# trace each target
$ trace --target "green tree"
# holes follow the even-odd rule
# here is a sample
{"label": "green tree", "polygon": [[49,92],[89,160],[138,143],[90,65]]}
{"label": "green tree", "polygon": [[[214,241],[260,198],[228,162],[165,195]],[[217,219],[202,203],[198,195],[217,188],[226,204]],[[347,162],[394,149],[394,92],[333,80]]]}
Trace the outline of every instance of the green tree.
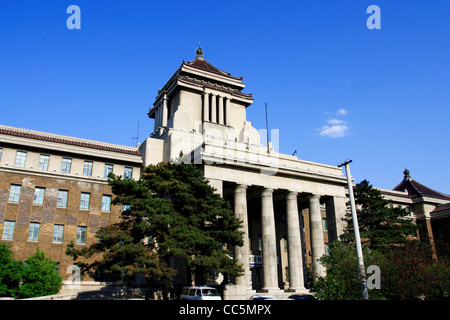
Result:
{"label": "green tree", "polygon": [[[408,212],[404,209],[390,207],[388,201],[384,199],[380,191],[372,187],[366,179],[355,186],[354,190],[357,214],[363,248],[364,263],[366,268],[371,265],[379,266],[381,284],[380,288],[369,290],[370,299],[443,299],[449,297],[450,285],[449,259],[433,260],[430,246],[413,239],[409,235],[415,235],[417,230],[411,219],[407,218]],[[342,241],[338,241],[330,245],[329,255],[321,258],[321,262],[327,269],[326,276],[312,284],[312,289],[320,299],[361,299],[361,282],[358,276],[358,266],[354,241],[353,224],[350,218],[347,232],[341,237]]]}
{"label": "green tree", "polygon": [[[367,180],[364,180],[354,186],[354,193],[359,229],[362,243],[367,243],[371,249],[384,250],[406,243],[410,241],[409,236],[417,234],[417,228],[412,219],[408,218],[409,213],[403,208],[389,206],[389,201],[384,198],[380,190],[373,188]],[[349,216],[347,232],[341,238],[346,241],[354,241],[353,225],[350,213]]]}
{"label": "green tree", "polygon": [[17,294],[23,270],[23,266],[22,262],[15,260],[12,252],[9,245],[0,242],[0,296],[6,296],[13,297]]}
{"label": "green tree", "polygon": [[56,262],[45,256],[45,253],[37,248],[35,253],[25,260],[25,267],[23,268],[22,279],[22,283],[18,291],[17,296],[19,298],[29,298],[48,295],[57,294],[60,290],[62,286],[62,278],[59,274],[56,268]]}
{"label": "green tree", "polygon": [[100,271],[111,280],[131,280],[138,274],[144,274],[151,288],[164,284],[168,287],[172,288],[172,279],[177,272],[170,265],[175,257],[184,261],[188,277],[195,272],[197,283],[205,281],[216,272],[237,276],[242,270],[230,256],[226,247],[242,244],[242,234],[239,230],[239,221],[235,218],[228,202],[221,198],[202,176],[202,172],[191,164],[161,163],[157,165],[151,165],[143,169],[140,179],[136,181],[111,175],[109,182],[115,196],[113,204],[126,206],[119,223],[104,228],[100,228],[96,235],[99,239],[99,242],[77,251],[72,243],[66,252],[76,259],[98,257],[94,262],[85,259],[82,263],[83,270]]}
{"label": "green tree", "polygon": [[[322,257],[319,261],[327,268],[326,276],[320,278],[312,284],[311,290],[318,299],[329,300],[358,300],[362,299],[361,290],[361,282],[359,276],[359,272],[356,251],[354,246],[340,241],[335,241],[329,245],[329,254]],[[371,265],[381,266],[385,270],[384,261],[384,257],[375,251],[369,250],[366,244],[363,247],[363,255],[366,268]],[[385,299],[384,291],[375,289],[369,291],[370,299]]]}

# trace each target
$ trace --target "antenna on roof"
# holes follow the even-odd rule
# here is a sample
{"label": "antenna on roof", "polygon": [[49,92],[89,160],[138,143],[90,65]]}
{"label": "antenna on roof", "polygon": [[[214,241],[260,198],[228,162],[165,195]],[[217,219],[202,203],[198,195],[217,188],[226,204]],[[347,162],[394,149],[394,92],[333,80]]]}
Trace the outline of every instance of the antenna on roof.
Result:
{"label": "antenna on roof", "polygon": [[132,138],[134,140],[135,138],[136,142],[136,147],[139,147],[139,121],[138,119],[137,132],[137,136]]}
{"label": "antenna on roof", "polygon": [[269,140],[269,136],[268,121],[267,104],[266,102],[265,104],[265,109],[266,119],[266,123],[267,139],[267,152],[270,153]]}

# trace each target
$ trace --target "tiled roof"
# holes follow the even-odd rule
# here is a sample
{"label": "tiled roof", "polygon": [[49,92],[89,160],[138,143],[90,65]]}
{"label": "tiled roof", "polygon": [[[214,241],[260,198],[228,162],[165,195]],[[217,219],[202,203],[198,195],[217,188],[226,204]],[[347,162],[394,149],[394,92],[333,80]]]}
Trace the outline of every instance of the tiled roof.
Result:
{"label": "tiled roof", "polygon": [[133,155],[140,155],[137,149],[128,149],[124,147],[98,143],[93,141],[85,140],[78,140],[74,138],[67,137],[61,136],[56,136],[48,134],[42,133],[32,132],[25,130],[10,128],[0,127],[0,134],[2,134],[20,137],[38,140],[64,144],[95,149],[101,150],[121,153]]}
{"label": "tiled roof", "polygon": [[203,58],[201,58],[197,57],[194,61],[189,61],[187,62],[183,61],[183,64],[186,65],[205,71],[217,74],[223,76],[238,80],[242,80],[244,78],[242,77],[235,77],[233,76],[229,73],[221,70],[217,68]]}
{"label": "tiled roof", "polygon": [[439,205],[431,212],[433,213],[440,212],[448,210],[450,210],[450,203],[446,203],[446,204]]}
{"label": "tiled roof", "polygon": [[449,200],[450,202],[450,196],[439,192],[427,187],[411,178],[405,178],[402,182],[397,185],[393,190],[401,191],[406,190],[411,198],[421,196],[431,197],[440,199]]}

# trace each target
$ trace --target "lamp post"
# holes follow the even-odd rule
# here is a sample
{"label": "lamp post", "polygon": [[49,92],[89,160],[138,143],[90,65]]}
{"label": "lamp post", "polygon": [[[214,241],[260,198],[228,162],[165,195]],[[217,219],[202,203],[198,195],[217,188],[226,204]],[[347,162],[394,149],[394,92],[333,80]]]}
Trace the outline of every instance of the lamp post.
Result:
{"label": "lamp post", "polygon": [[369,299],[365,269],[362,250],[359,230],[359,226],[357,218],[356,209],[353,191],[353,186],[352,186],[350,169],[349,164],[353,161],[350,159],[338,165],[338,167],[346,166],[345,167],[346,172],[349,194],[351,211],[354,231],[355,241],[357,256],[359,272],[361,283],[361,287],[362,297],[364,301]]}

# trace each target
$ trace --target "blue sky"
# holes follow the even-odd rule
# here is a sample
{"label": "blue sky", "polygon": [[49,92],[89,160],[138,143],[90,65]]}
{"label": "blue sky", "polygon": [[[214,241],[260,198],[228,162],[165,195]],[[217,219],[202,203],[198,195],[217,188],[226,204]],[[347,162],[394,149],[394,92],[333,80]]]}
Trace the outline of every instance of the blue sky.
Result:
{"label": "blue sky", "polygon": [[[450,131],[447,126],[450,118],[450,1],[393,1],[371,0],[263,1],[242,0],[212,1],[77,0],[65,1],[0,0],[0,124],[8,125],[126,145],[135,145],[138,120],[140,125],[139,136],[141,141],[151,133],[154,121],[146,116],[158,91],[183,62],[195,59],[195,50],[200,40],[206,59],[218,68],[244,78],[245,92],[253,94],[254,102],[247,110],[247,117],[257,129],[265,128],[264,102],[268,104],[269,127],[280,131],[280,152],[291,154],[296,150],[300,159],[334,165],[352,157],[351,172],[357,182],[367,178],[374,186],[390,189],[402,180],[405,165],[414,179],[439,191],[450,194],[449,146]],[[66,24],[69,15],[66,10],[69,5],[78,5],[81,11],[81,29],[68,30]],[[367,29],[366,20],[371,16],[365,10],[371,5],[377,5],[381,11],[381,29]]]}

